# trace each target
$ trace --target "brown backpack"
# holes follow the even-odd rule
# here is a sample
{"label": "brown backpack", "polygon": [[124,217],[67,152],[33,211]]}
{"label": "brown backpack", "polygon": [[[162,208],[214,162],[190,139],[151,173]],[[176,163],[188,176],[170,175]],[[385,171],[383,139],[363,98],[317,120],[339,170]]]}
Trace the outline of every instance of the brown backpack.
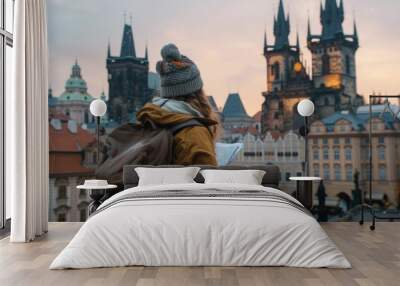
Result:
{"label": "brown backpack", "polygon": [[122,184],[122,173],[124,165],[166,165],[173,164],[174,154],[173,137],[180,131],[185,128],[196,126],[205,126],[197,120],[193,119],[176,125],[161,128],[155,125],[153,122],[149,121],[142,125],[129,123],[122,125],[114,130],[107,137],[102,151],[104,160],[97,168],[95,173],[97,178],[107,179],[109,183],[117,184],[118,185]]}

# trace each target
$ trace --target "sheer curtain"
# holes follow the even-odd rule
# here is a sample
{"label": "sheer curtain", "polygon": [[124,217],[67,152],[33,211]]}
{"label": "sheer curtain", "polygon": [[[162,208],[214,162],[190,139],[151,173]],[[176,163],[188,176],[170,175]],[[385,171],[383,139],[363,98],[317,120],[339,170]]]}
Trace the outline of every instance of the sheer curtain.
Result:
{"label": "sheer curtain", "polygon": [[10,242],[28,242],[47,231],[48,223],[48,116],[47,93],[48,83],[47,60],[47,39],[46,6],[45,0],[20,0],[15,2],[15,18],[14,59],[13,86],[14,94],[5,100],[7,108],[6,115],[6,164],[7,168],[6,179],[6,187],[11,188],[11,233]]}

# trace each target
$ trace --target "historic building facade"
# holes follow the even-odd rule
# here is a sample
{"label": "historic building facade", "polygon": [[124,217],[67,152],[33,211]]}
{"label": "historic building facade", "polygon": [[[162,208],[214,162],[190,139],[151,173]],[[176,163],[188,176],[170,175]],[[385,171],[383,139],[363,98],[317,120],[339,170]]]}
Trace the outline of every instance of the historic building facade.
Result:
{"label": "historic building facade", "polygon": [[354,35],[345,35],[343,31],[344,9],[342,0],[338,6],[336,0],[326,0],[324,8],[321,3],[320,15],[322,27],[322,35],[312,35],[309,23],[308,30],[307,44],[312,56],[312,76],[307,72],[308,68],[302,60],[298,36],[296,45],[289,44],[290,27],[289,16],[285,15],[283,1],[280,0],[277,18],[274,21],[274,33],[275,41],[274,45],[269,45],[265,34],[264,41],[264,54],[267,65],[267,91],[262,93],[265,99],[262,108],[262,132],[277,131],[281,132],[298,129],[303,123],[297,112],[297,103],[304,98],[310,98],[316,105],[316,118],[321,118],[341,110],[352,110],[363,103],[362,97],[357,94],[356,77],[356,64],[355,55],[359,45],[357,30],[354,23]]}
{"label": "historic building facade", "polygon": [[108,108],[109,120],[119,123],[129,122],[135,120],[135,114],[142,106],[150,100],[153,90],[149,88],[149,66],[147,46],[144,57],[138,57],[136,53],[134,40],[132,26],[125,23],[123,33],[120,56],[112,56],[110,44],[108,48],[106,63],[108,78],[109,89]]}
{"label": "historic building facade", "polygon": [[247,133],[237,141],[243,143],[243,148],[233,163],[233,164],[246,165],[262,165],[270,163],[278,166],[281,171],[281,176],[280,189],[291,194],[294,190],[295,192],[296,184],[288,179],[292,176],[301,176],[303,172],[304,152],[305,142],[303,138],[292,131],[288,131],[285,135],[278,135],[274,132],[272,133],[268,132],[263,138],[259,136]]}
{"label": "historic building facade", "polygon": [[[365,192],[369,192],[369,124],[370,120],[369,111],[369,106],[363,106],[352,112],[344,111],[335,113],[322,119],[313,122],[309,136],[309,163],[311,174],[323,178],[329,196],[333,197],[342,192],[347,192],[351,197],[351,192],[354,187],[354,176],[355,172],[360,172],[361,189]],[[400,184],[400,118],[394,118],[392,113],[385,111],[385,105],[374,105],[372,119],[372,161],[373,165],[372,169],[373,193],[374,198],[381,199],[385,193],[394,205],[399,205]],[[399,106],[392,106],[392,110],[400,110]]]}
{"label": "historic building facade", "polygon": [[85,221],[88,215],[87,208],[90,201],[87,191],[83,190],[79,190],[75,188],[86,180],[93,177],[96,160],[96,152],[91,146],[95,141],[95,136],[88,131],[81,128],[77,122],[62,114],[53,114],[49,119],[49,221]]}

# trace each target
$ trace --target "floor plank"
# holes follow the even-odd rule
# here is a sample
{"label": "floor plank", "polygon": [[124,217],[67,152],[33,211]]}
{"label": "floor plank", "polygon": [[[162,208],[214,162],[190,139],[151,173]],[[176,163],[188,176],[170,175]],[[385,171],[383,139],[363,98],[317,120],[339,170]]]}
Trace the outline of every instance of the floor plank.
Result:
{"label": "floor plank", "polygon": [[81,223],[50,223],[49,233],[29,244],[10,244],[8,238],[0,240],[0,285],[5,286],[27,285],[31,286],[40,285],[82,285],[87,286],[96,285],[176,286],[218,286],[222,285],[233,286],[302,285],[307,286],[332,285],[391,286],[400,285],[398,275],[400,271],[400,223],[379,222],[376,231],[372,232],[368,229],[368,225],[360,226],[356,223],[340,222],[322,224],[322,226],[331,238],[345,254],[352,264],[353,268],[345,270],[339,269],[314,269],[275,267],[127,267],[95,269],[50,271],[48,268],[51,262],[80,228]]}

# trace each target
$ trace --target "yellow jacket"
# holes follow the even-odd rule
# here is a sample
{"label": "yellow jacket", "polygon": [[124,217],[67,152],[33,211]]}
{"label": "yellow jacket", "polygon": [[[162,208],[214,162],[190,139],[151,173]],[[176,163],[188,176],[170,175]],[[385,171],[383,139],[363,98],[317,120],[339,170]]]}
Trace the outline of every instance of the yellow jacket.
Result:
{"label": "yellow jacket", "polygon": [[215,145],[211,134],[207,127],[219,123],[214,120],[196,117],[188,114],[169,112],[154,104],[148,103],[138,112],[137,117],[138,121],[143,122],[149,119],[159,126],[171,126],[195,119],[204,124],[204,126],[196,126],[184,128],[174,136],[174,164],[181,165],[212,165],[216,166],[217,162],[215,152]]}

